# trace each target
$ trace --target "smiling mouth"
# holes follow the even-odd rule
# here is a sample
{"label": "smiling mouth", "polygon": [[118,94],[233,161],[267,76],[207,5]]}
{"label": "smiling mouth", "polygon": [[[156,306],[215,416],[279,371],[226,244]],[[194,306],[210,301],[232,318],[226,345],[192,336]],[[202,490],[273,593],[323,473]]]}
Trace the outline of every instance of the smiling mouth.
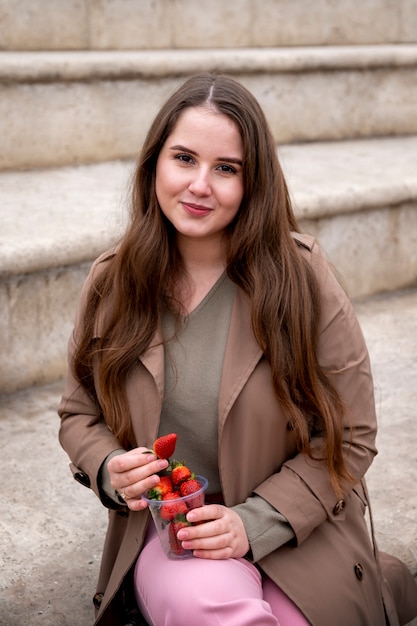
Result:
{"label": "smiling mouth", "polygon": [[208,214],[212,212],[213,209],[209,207],[201,205],[191,204],[193,203],[182,202],[183,207],[186,212],[192,215],[199,216],[203,216]]}

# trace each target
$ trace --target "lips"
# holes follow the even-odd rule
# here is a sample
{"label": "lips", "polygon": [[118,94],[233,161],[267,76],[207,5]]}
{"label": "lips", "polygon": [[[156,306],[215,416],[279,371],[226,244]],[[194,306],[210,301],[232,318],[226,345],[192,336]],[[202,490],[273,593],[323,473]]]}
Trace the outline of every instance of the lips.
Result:
{"label": "lips", "polygon": [[194,216],[202,217],[211,213],[213,209],[209,207],[202,205],[197,205],[192,203],[182,202],[181,204],[186,212],[191,215]]}

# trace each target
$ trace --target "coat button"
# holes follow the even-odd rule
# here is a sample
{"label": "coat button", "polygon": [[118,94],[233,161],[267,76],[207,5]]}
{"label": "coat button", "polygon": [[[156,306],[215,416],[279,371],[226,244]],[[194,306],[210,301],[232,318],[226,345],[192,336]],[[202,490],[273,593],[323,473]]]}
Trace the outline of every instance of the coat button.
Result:
{"label": "coat button", "polygon": [[363,581],[362,580],[364,576],[363,566],[359,563],[356,563],[354,566],[354,571],[356,576],[359,581]]}
{"label": "coat button", "polygon": [[344,509],[346,505],[346,504],[345,500],[341,499],[336,503],[336,504],[333,509],[333,514],[335,515],[339,515]]}
{"label": "coat button", "polygon": [[81,484],[89,488],[91,483],[88,475],[81,471],[79,471],[74,474],[74,479],[80,483]]}
{"label": "coat button", "polygon": [[104,594],[102,593],[96,593],[93,598],[93,602],[94,606],[97,610],[100,608]]}

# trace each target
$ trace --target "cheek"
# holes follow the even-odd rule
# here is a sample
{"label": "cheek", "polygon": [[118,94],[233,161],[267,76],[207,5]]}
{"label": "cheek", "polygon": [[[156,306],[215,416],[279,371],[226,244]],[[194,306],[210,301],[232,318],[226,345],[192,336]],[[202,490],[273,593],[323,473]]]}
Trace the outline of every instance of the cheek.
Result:
{"label": "cheek", "polygon": [[164,171],[164,167],[162,163],[158,161],[156,168],[155,183],[155,187],[156,195],[159,202],[161,197],[165,194],[164,187],[165,187],[166,177]]}
{"label": "cheek", "polygon": [[237,184],[233,191],[230,195],[230,205],[233,210],[234,210],[235,214],[237,213],[240,207],[241,203],[243,199],[243,187],[241,184]]}
{"label": "cheek", "polygon": [[159,202],[163,198],[167,199],[167,198],[176,194],[180,191],[181,186],[181,182],[180,178],[169,163],[162,162],[157,165],[156,171],[155,188],[157,197]]}

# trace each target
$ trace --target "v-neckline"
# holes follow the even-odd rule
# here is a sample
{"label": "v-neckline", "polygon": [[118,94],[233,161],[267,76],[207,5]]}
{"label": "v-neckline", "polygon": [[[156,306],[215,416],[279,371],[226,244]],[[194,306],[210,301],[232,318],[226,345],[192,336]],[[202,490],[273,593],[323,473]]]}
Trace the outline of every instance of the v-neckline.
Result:
{"label": "v-neckline", "polygon": [[226,277],[226,273],[224,270],[218,278],[199,303],[189,312],[184,317],[188,319],[198,314],[205,306],[224,281]]}

